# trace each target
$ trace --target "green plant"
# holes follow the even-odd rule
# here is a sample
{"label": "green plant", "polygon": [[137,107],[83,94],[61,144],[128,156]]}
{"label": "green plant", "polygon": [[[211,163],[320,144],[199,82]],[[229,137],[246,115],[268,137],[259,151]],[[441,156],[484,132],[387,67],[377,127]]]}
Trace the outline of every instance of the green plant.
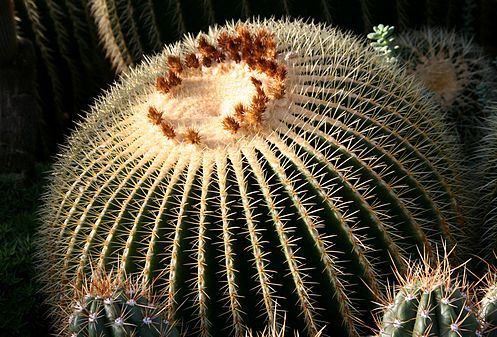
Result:
{"label": "green plant", "polygon": [[380,24],[378,26],[374,26],[373,29],[374,32],[368,34],[367,37],[368,39],[372,40],[371,45],[374,49],[384,56],[387,62],[391,63],[396,62],[395,54],[395,50],[399,47],[393,43],[395,39],[393,36],[394,28],[395,27],[391,26]]}
{"label": "green plant", "polygon": [[49,326],[45,320],[41,320],[40,317],[46,316],[45,308],[41,305],[43,298],[40,293],[40,284],[35,279],[35,270],[32,256],[34,252],[33,241],[33,236],[39,224],[36,220],[36,210],[43,183],[43,174],[49,167],[38,165],[33,181],[24,183],[10,176],[0,175],[0,314],[3,318],[0,322],[0,335],[14,337],[48,336]]}
{"label": "green plant", "polygon": [[448,123],[455,127],[467,154],[471,153],[480,142],[488,113],[487,107],[496,97],[497,74],[479,46],[469,38],[454,31],[442,28],[425,28],[420,30],[409,30],[398,35],[395,40],[399,47],[396,54],[399,63],[404,64],[408,72],[413,74],[424,83],[429,90],[434,93],[440,102]]}
{"label": "green plant", "polygon": [[67,331],[67,318],[59,309],[69,306],[75,290],[94,267],[118,270],[117,275],[139,273],[164,296],[166,316],[193,336],[244,335],[247,330],[257,333],[272,325],[277,331],[286,315],[287,329],[311,336],[323,328],[323,335],[358,336],[361,332],[356,320],[371,321],[372,302],[383,292],[383,284],[395,267],[402,271],[406,266],[403,259],[423,247],[432,254],[443,236],[451,247],[458,243],[453,259],[463,258],[469,233],[455,142],[447,131],[436,108],[416,82],[355,38],[326,26],[294,21],[258,20],[212,28],[208,35],[188,36],[129,72],[94,106],[86,119],[74,132],[55,165],[42,211],[43,227],[38,236],[41,270],[58,328]]}
{"label": "green plant", "polygon": [[390,299],[385,301],[382,319],[378,324],[379,331],[378,336],[384,337],[399,336],[481,336],[481,326],[478,316],[478,306],[471,300],[472,294],[469,287],[461,277],[454,274],[446,260],[437,261],[433,267],[430,262],[425,260],[422,264],[413,263],[407,273],[397,277],[396,294],[390,294]]}

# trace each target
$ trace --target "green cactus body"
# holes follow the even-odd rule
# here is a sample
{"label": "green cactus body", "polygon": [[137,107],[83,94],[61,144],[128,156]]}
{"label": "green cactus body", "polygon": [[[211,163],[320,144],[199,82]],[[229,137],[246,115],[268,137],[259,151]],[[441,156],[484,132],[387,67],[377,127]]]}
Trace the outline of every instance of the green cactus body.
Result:
{"label": "green cactus body", "polygon": [[[371,322],[370,311],[394,265],[401,270],[405,267],[402,257],[414,253],[421,246],[433,253],[442,236],[451,247],[458,241],[456,258],[464,252],[465,222],[458,179],[461,173],[455,157],[456,149],[433,104],[423,94],[419,86],[401,71],[384,63],[376,53],[348,35],[327,27],[299,22],[267,20],[213,28],[207,36],[188,37],[126,74],[96,105],[71,137],[55,168],[43,211],[43,226],[39,236],[43,276],[54,308],[63,306],[93,267],[131,274],[137,272],[163,296],[165,314],[192,336],[243,336],[248,330],[261,331],[268,326],[280,327],[286,316],[287,327],[305,335],[315,335],[324,326],[323,335],[356,336],[360,334],[355,318]],[[66,320],[59,319],[58,325],[63,329]]]}
{"label": "green cactus body", "polygon": [[486,291],[485,295],[481,301],[480,306],[480,315],[482,320],[484,324],[483,335],[486,337],[493,337],[497,336],[497,288],[494,284]]}
{"label": "green cactus body", "polygon": [[449,336],[453,337],[474,336],[481,337],[481,326],[476,308],[472,300],[471,289],[459,279],[454,279],[454,270],[450,269],[446,260],[442,261],[438,260],[435,269],[428,264],[431,259],[424,258],[423,264],[414,263],[410,265],[406,273],[398,274],[397,292],[391,301],[385,301],[383,316],[379,324],[379,336],[383,337],[412,336]]}
{"label": "green cactus body", "polygon": [[109,284],[106,288],[93,287],[85,295],[79,294],[80,299],[73,305],[74,309],[69,321],[69,330],[74,337],[128,337],[132,336],[149,337],[179,337],[176,329],[170,326],[159,306],[151,303],[144,294],[127,285],[116,286],[116,282]]}
{"label": "green cactus body", "polygon": [[479,322],[475,314],[468,305],[466,298],[458,289],[447,289],[442,285],[437,285],[429,289],[425,289],[415,286],[411,288],[403,289],[399,291],[392,306],[388,308],[383,321],[380,336],[384,337],[407,336],[449,336],[453,337],[470,336],[478,336],[480,327]]}
{"label": "green cactus body", "polygon": [[427,88],[435,94],[445,112],[447,121],[456,128],[467,153],[471,153],[480,142],[489,112],[488,106],[496,97],[496,73],[492,68],[490,60],[486,58],[481,48],[469,38],[457,32],[438,28],[426,28],[419,30],[408,30],[396,37],[395,42],[398,46],[396,53],[398,61],[405,65],[408,72],[413,74],[425,84]]}
{"label": "green cactus body", "polygon": [[487,124],[486,133],[478,150],[475,156],[475,166],[480,169],[475,176],[480,197],[478,204],[478,211],[480,215],[480,241],[478,255],[484,261],[488,261],[490,264],[495,265],[497,248],[497,228],[496,224],[497,210],[497,161],[496,150],[497,139],[496,135],[497,125],[497,106],[494,104],[489,107],[489,116],[487,120]]}

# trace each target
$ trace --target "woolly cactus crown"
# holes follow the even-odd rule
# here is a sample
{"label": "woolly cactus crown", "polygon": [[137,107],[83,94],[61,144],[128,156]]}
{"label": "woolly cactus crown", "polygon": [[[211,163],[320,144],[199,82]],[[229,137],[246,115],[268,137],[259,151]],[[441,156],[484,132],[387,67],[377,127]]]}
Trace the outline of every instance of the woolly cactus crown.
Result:
{"label": "woolly cactus crown", "polygon": [[[212,28],[207,35],[186,38],[127,73],[97,104],[72,136],[55,167],[43,214],[44,227],[39,237],[43,260],[41,266],[54,309],[70,304],[74,286],[78,287],[92,269],[120,268],[123,273],[139,272],[163,294],[166,316],[195,336],[242,335],[249,329],[260,330],[281,321],[284,313],[290,328],[313,335],[326,325],[324,334],[359,335],[354,316],[367,321],[372,300],[382,291],[385,277],[392,273],[391,260],[401,270],[404,265],[403,258],[423,245],[429,253],[442,235],[450,246],[464,247],[465,222],[459,198],[459,171],[454,147],[434,108],[412,79],[384,62],[361,41],[325,26],[299,22],[266,20]],[[55,309],[61,328],[67,319]]]}

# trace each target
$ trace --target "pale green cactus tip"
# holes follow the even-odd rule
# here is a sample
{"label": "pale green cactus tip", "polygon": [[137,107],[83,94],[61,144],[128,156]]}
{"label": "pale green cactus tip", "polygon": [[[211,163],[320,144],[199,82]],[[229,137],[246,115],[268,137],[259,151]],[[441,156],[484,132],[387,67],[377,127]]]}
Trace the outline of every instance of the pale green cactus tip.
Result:
{"label": "pale green cactus tip", "polygon": [[394,26],[380,24],[373,27],[373,32],[369,33],[367,36],[368,39],[373,40],[370,44],[375,50],[385,57],[385,60],[389,63],[395,63],[397,60],[395,56],[395,50],[399,48],[399,46],[394,44],[395,39],[393,35],[394,35]]}
{"label": "pale green cactus tip", "polygon": [[269,326],[280,327],[285,314],[287,327],[307,336],[317,335],[361,336],[358,320],[372,323],[372,302],[384,289],[385,278],[392,274],[392,263],[400,269],[406,267],[403,258],[422,247],[434,254],[442,236],[451,247],[458,242],[455,258],[460,258],[469,231],[464,213],[464,193],[459,180],[461,173],[456,148],[434,104],[426,97],[420,85],[398,68],[384,63],[363,41],[329,27],[298,21],[259,20],[211,28],[208,34],[187,37],[128,72],[95,106],[71,137],[55,166],[42,213],[43,225],[38,236],[40,267],[58,328],[68,325],[65,305],[74,298],[74,287],[81,284],[94,265],[103,270],[116,269],[118,274],[139,272],[161,295],[165,315],[193,336],[244,336],[247,331],[257,333]]}
{"label": "pale green cactus tip", "polygon": [[467,283],[465,265],[454,268],[450,268],[446,255],[433,261],[424,256],[420,261],[410,262],[407,272],[397,273],[397,283],[390,291],[381,304],[381,313],[377,323],[378,327],[377,337],[410,336],[463,336],[482,337],[482,326],[479,316],[479,306],[475,299],[474,285]]}

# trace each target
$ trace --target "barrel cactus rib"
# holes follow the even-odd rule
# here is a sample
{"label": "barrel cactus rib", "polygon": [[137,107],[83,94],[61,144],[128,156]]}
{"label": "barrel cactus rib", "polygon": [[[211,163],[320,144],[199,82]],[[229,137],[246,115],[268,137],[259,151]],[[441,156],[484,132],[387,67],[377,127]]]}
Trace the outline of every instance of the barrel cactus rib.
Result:
{"label": "barrel cactus rib", "polygon": [[[122,224],[123,215],[126,211],[126,207],[131,199],[132,191],[122,203],[122,207],[117,214],[110,216],[106,206],[110,205],[118,196],[124,197],[129,188],[127,185],[134,181],[136,172],[148,161],[143,158],[134,168],[123,177],[119,177],[120,182],[114,189],[106,203],[103,207],[103,211],[100,216],[106,217],[103,222],[103,226],[108,228],[109,232],[103,246],[103,250],[102,255],[105,255],[114,234]],[[87,243],[90,244],[93,237],[96,233],[96,228],[102,220],[99,217],[94,224],[87,224],[85,221],[88,212],[93,212],[92,207],[93,202],[99,199],[96,195],[88,204],[83,213],[79,219],[79,224],[75,229],[70,241],[67,244],[67,249],[65,253],[66,257],[64,260],[69,264],[75,254],[80,254],[80,260],[84,260],[88,257],[84,254],[88,251],[84,247]],[[106,184],[101,186],[96,192],[98,195],[100,191],[110,187]],[[80,283],[82,275],[77,274],[76,284]],[[83,241],[78,240],[80,235],[87,238]],[[85,261],[81,261],[81,266],[85,265]],[[108,182],[114,181],[109,179]],[[114,220],[110,220],[113,216]],[[108,222],[113,221],[113,223]]]}
{"label": "barrel cactus rib", "polygon": [[[361,336],[364,330],[356,321],[371,322],[372,300],[380,296],[387,278],[393,274],[392,265],[402,269],[404,257],[427,243],[434,248],[442,236],[450,242],[459,235],[455,219],[461,219],[459,189],[448,188],[458,177],[458,162],[451,163],[454,148],[430,98],[395,66],[387,65],[361,42],[328,27],[296,21],[257,20],[212,28],[207,35],[189,36],[129,71],[101,98],[71,138],[56,167],[42,218],[44,222],[39,241],[44,257],[45,280],[58,286],[46,288],[54,308],[72,302],[72,295],[94,268],[114,271],[121,277],[138,273],[160,299],[165,315],[191,336],[213,336],[263,331],[267,326],[282,327],[285,316],[289,330],[312,336],[322,329],[324,335]],[[55,308],[61,330],[66,320]],[[53,239],[56,249],[47,249]]]}
{"label": "barrel cactus rib", "polygon": [[[315,174],[307,169],[311,167],[310,162],[308,164],[305,157],[308,153],[298,155],[294,149],[290,149],[280,141],[269,136],[268,140],[272,142],[278,149],[283,156],[287,157],[308,181],[311,188],[316,191],[324,191],[328,190],[328,196],[321,196],[325,202],[317,201],[320,204],[328,206],[329,209],[339,213],[334,205],[328,203],[331,196],[338,197],[345,194],[338,193],[334,196],[332,191],[336,189],[347,192],[351,200],[357,201],[359,205],[357,212],[359,213],[365,209],[370,217],[371,227],[376,227],[389,252],[393,256],[401,256],[402,254],[396,244],[386,232],[383,224],[388,222],[388,219],[379,214],[371,204],[372,200],[368,200],[369,186],[361,186],[364,182],[356,176],[354,172],[350,172],[350,168],[339,168],[329,164],[328,168],[333,172],[337,172],[336,187],[325,188],[314,179]],[[352,220],[350,226],[345,222],[341,231],[350,243],[352,249],[356,252],[358,262],[361,266],[361,277],[371,290],[373,295],[381,293],[381,287],[378,283],[378,279],[377,270],[368,258],[368,252],[375,250],[364,236],[364,240],[359,239],[361,228],[356,228]],[[314,235],[314,245],[321,250],[320,257],[324,260],[327,254],[319,243],[321,239],[319,234],[315,235],[316,229],[324,225],[319,221],[315,224],[309,219],[306,225],[308,230],[311,231],[310,235]],[[301,217],[305,219],[308,213],[313,211],[311,206],[304,207],[299,199],[298,192],[290,189],[289,193],[294,201]],[[284,182],[288,189],[293,187],[291,181],[294,179],[285,178]],[[270,157],[272,151],[268,149],[261,149],[261,147],[256,147],[262,152]],[[398,268],[403,268],[399,260],[398,262]],[[325,179],[324,173],[320,180]]]}
{"label": "barrel cactus rib", "polygon": [[[57,217],[61,216],[61,214],[66,204],[73,203],[82,197],[87,190],[91,188],[92,184],[96,183],[99,176],[104,175],[116,164],[120,161],[121,155],[132,154],[137,148],[130,146],[125,150],[122,145],[117,145],[106,151],[101,151],[97,146],[97,150],[88,154],[88,159],[90,162],[88,165],[80,175],[72,184],[58,207],[57,213]],[[65,215],[66,217],[65,224],[67,224],[77,209],[71,208],[69,212]],[[119,172],[119,170],[109,173],[107,184],[111,182]],[[84,181],[85,178],[92,174],[95,169],[99,171],[98,176],[92,176],[88,181]],[[65,233],[65,226],[63,226],[57,239],[61,240]],[[133,159],[138,157],[143,153],[139,152],[135,152]],[[109,158],[114,153],[119,153],[120,155]],[[100,186],[100,190],[104,188],[104,186]],[[124,140],[132,138],[125,137]],[[68,197],[73,197],[76,199],[71,199]],[[103,166],[99,166],[100,163]],[[92,158],[94,156],[97,158]]]}
{"label": "barrel cactus rib", "polygon": [[[166,155],[158,155],[136,183],[130,193],[126,200],[126,203],[136,198],[135,195],[141,190],[147,191],[140,205],[136,205],[138,212],[132,216],[134,216],[133,225],[126,240],[126,244],[124,249],[121,254],[122,258],[121,267],[124,270],[129,270],[128,265],[133,264],[141,265],[144,261],[133,261],[133,257],[139,254],[136,253],[137,246],[142,241],[139,237],[149,232],[149,228],[137,228],[141,225],[148,224],[140,218],[144,216],[145,208],[151,206],[149,201],[153,194],[157,194],[156,189],[158,184],[170,170],[174,162],[176,161],[177,153],[171,153]],[[102,250],[100,259],[101,267],[105,264],[105,258],[106,252]],[[153,172],[157,171],[159,166],[161,167],[158,176],[152,176]],[[146,184],[148,180],[152,180],[150,186],[141,186]],[[101,220],[101,216],[97,221],[97,224]],[[139,162],[137,166],[141,166]],[[125,205],[123,202],[123,208]]]}
{"label": "barrel cactus rib", "polygon": [[[427,185],[432,185],[430,181],[434,178],[430,175],[435,173],[435,177],[444,187],[440,189],[434,184],[436,188],[430,188],[429,192],[441,190],[447,191],[449,194],[446,196],[441,195],[441,199],[445,198],[451,201],[457,191],[458,186],[461,183],[456,180],[460,177],[452,178],[454,171],[454,164],[455,160],[450,158],[442,159],[443,157],[439,151],[436,151],[433,141],[430,141],[427,135],[433,129],[433,125],[422,131],[416,131],[421,123],[416,120],[409,122],[408,116],[398,116],[401,122],[397,121],[397,113],[385,114],[379,114],[383,109],[378,109],[372,116],[368,113],[367,119],[365,115],[363,124],[366,131],[371,132],[371,128],[365,128],[371,123],[375,123],[378,125],[384,125],[380,129],[389,130],[385,125],[391,125],[395,127],[391,137],[397,137],[397,133],[403,136],[402,143],[407,144],[414,154],[425,153],[428,159],[421,157],[423,163],[428,166],[432,166],[427,170],[431,174],[426,176]],[[351,118],[352,115],[361,116],[360,112],[350,112],[350,114],[341,114]],[[421,161],[415,160],[413,161],[407,158],[406,163],[413,162],[417,164]],[[408,157],[410,151],[405,151],[403,156]],[[384,117],[380,115],[386,115],[390,120],[382,120]],[[376,116],[382,117],[376,121]],[[417,134],[420,135],[415,138],[413,136]],[[409,114],[406,110],[403,114]],[[451,180],[446,182],[447,177]],[[418,119],[419,116],[412,116]],[[390,143],[383,140],[383,143]],[[324,104],[324,101],[320,103]]]}
{"label": "barrel cactus rib", "polygon": [[[396,187],[393,181],[384,179],[390,175],[389,168],[378,162],[378,160],[366,162],[356,155],[354,151],[348,151],[340,147],[340,143],[334,139],[328,139],[328,141],[336,146],[336,151],[327,156],[322,155],[317,147],[312,145],[305,137],[305,135],[300,136],[291,131],[284,132],[308,153],[317,153],[316,157],[322,164],[327,166],[330,172],[341,172],[329,161],[339,153],[347,153],[351,156],[344,161],[351,163],[357,162],[353,165],[364,168],[361,172],[370,182],[370,188],[378,191],[374,194],[382,196],[378,210],[387,214],[394,213],[389,215],[390,219],[394,219],[396,213],[400,216],[405,219],[408,224],[406,230],[410,232],[417,242],[427,250],[431,250],[431,245],[422,229],[417,222],[415,216],[409,208],[405,206],[407,200],[402,198],[399,193],[399,188]],[[401,231],[393,225],[396,220],[390,220],[384,224],[392,238],[405,238]],[[304,124],[302,127],[310,136],[311,132],[316,137],[328,138],[324,133]],[[397,244],[401,250],[408,251],[411,247],[405,244],[405,240],[400,240],[400,242],[387,245],[393,247]],[[400,270],[403,262],[396,260],[396,253],[391,256]],[[380,165],[380,173],[375,172],[375,170],[369,170],[369,167],[374,167]],[[390,205],[390,209],[385,209],[384,204]],[[391,252],[397,252],[397,249],[389,248]],[[317,190],[325,190],[327,189],[321,188]],[[388,240],[388,234],[384,239]],[[283,127],[282,131],[286,131]],[[323,197],[325,200],[329,198]]]}
{"label": "barrel cactus rib", "polygon": [[233,233],[236,229],[231,223],[230,214],[230,208],[228,204],[227,175],[227,158],[224,156],[216,156],[216,168],[219,197],[219,204],[222,227],[222,237],[225,266],[226,290],[225,295],[228,299],[229,310],[232,314],[232,320],[231,324],[233,328],[233,332],[234,336],[239,337],[243,336],[243,321],[241,313],[241,306],[239,302],[240,295],[238,292],[238,286],[236,280],[235,258],[233,248],[235,241]]}
{"label": "barrel cactus rib", "polygon": [[143,45],[147,52],[151,52],[159,49],[162,44],[160,38],[160,33],[158,30],[158,28],[152,0],[140,1],[133,0],[134,14],[137,18],[136,19],[139,32],[138,30],[139,37]]}
{"label": "barrel cactus rib", "polygon": [[276,310],[277,302],[274,295],[274,290],[271,281],[271,275],[272,271],[268,269],[269,260],[265,256],[268,252],[264,252],[264,248],[260,232],[262,229],[258,225],[253,213],[252,199],[248,192],[246,177],[242,162],[242,155],[238,152],[232,152],[229,157],[231,163],[232,163],[242,203],[244,216],[246,222],[252,248],[253,262],[257,271],[256,276],[260,287],[258,291],[261,295],[269,325],[273,327],[276,323],[274,316]]}
{"label": "barrel cactus rib", "polygon": [[137,26],[137,22],[135,22],[135,12],[137,9],[133,7],[131,0],[125,0],[121,1],[113,1],[115,5],[115,12],[118,19],[119,23],[117,27],[120,28],[125,36],[125,40],[128,41],[127,45],[131,56],[134,61],[138,62],[144,54],[144,51],[140,37],[140,33]]}
{"label": "barrel cactus rib", "polygon": [[120,72],[127,70],[128,66],[133,64],[132,58],[125,44],[124,37],[119,29],[113,29],[115,20],[111,19],[113,18],[112,11],[107,6],[107,2],[104,0],[95,0],[90,2],[91,9],[97,25],[100,38],[107,47],[105,50],[107,56],[111,61],[115,68]]}
{"label": "barrel cactus rib", "polygon": [[[274,223],[275,230],[278,235],[280,245],[284,253],[288,270],[293,280],[299,303],[298,304],[304,317],[305,325],[309,335],[315,335],[318,330],[311,311],[314,305],[310,296],[310,293],[300,266],[300,258],[296,253],[296,240],[292,234],[295,230],[282,211],[282,207],[277,204],[276,200],[282,201],[281,196],[273,192],[267,180],[263,169],[260,164],[255,151],[252,150],[243,152],[257,179],[272,219]],[[264,158],[270,163],[272,158]],[[276,176],[279,173],[275,172]]]}
{"label": "barrel cactus rib", "polygon": [[197,238],[198,242],[196,249],[197,272],[195,289],[196,295],[195,307],[199,309],[196,315],[199,319],[199,326],[200,336],[208,336],[211,323],[208,314],[209,297],[208,293],[209,289],[207,282],[206,268],[208,263],[207,249],[207,239],[206,235],[208,223],[208,211],[207,204],[209,200],[209,185],[214,182],[211,178],[214,168],[214,160],[204,158],[202,165],[202,176],[199,214],[198,229],[198,234]]}
{"label": "barrel cactus rib", "polygon": [[[159,226],[161,222],[168,221],[167,218],[163,219],[162,217],[173,212],[175,194],[174,189],[180,178],[183,170],[187,164],[185,158],[179,157],[173,170],[166,180],[161,181],[161,189],[163,189],[163,194],[158,200],[160,203],[157,212],[158,216],[154,219],[154,226],[146,254],[145,261],[144,272],[145,282],[149,283],[155,279],[166,278],[168,277],[167,273],[162,272],[158,273],[156,269],[158,264],[162,258],[167,259],[171,258],[172,250],[175,245],[175,235],[169,235],[168,240],[159,241],[158,238],[164,236],[164,227]],[[175,228],[174,224],[167,223],[167,225]],[[169,269],[164,269],[165,272],[169,272]],[[163,252],[163,247],[166,252]]]}
{"label": "barrel cactus rib", "polygon": [[191,195],[190,195],[196,174],[201,164],[196,156],[191,156],[188,161],[181,177],[183,181],[177,188],[181,188],[181,196],[176,200],[177,206],[174,222],[175,229],[172,249],[170,263],[168,270],[167,295],[168,301],[167,306],[171,317],[177,316],[176,312],[180,307],[184,306],[182,299],[184,290],[182,281],[177,275],[181,272],[186,273],[178,268],[185,268],[186,253],[182,245],[187,245],[187,232],[186,227],[188,219],[186,217],[186,206],[191,207]]}

